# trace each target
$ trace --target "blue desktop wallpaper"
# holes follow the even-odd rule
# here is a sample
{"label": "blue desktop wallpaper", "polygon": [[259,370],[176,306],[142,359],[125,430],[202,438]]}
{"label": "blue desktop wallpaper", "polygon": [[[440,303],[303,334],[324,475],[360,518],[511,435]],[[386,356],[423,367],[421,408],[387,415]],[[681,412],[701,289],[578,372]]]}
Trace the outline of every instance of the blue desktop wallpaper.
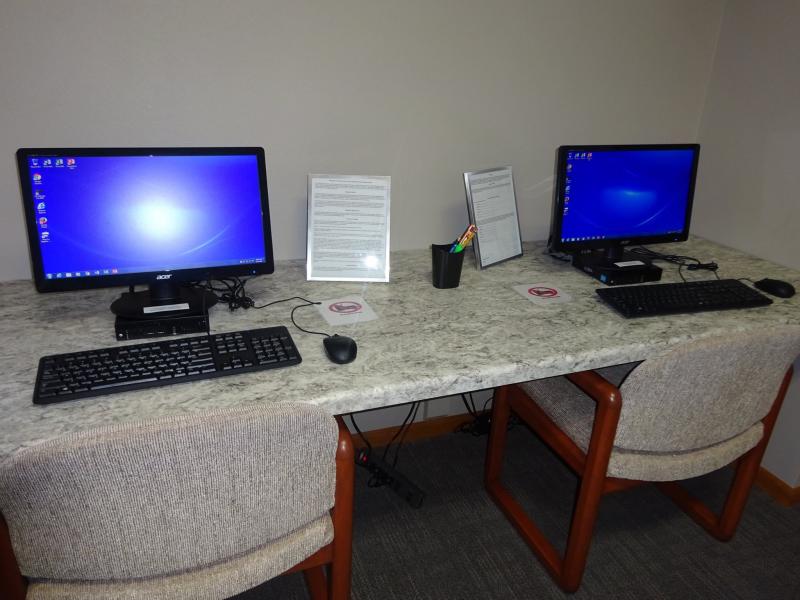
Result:
{"label": "blue desktop wallpaper", "polygon": [[681,232],[685,224],[694,155],[692,149],[664,150],[649,150],[573,152],[568,153],[561,240],[569,241],[628,238]]}
{"label": "blue desktop wallpaper", "polygon": [[63,157],[29,158],[29,168],[44,272],[48,278],[75,277],[222,266],[264,262],[265,255],[258,158],[245,155],[169,156]]}

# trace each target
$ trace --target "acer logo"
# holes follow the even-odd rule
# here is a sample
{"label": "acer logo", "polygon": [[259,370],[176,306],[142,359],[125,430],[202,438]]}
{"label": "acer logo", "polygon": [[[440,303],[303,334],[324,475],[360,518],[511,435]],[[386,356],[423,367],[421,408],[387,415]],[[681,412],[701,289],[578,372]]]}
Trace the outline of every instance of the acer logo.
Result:
{"label": "acer logo", "polygon": [[171,278],[172,276],[172,274],[161,274],[156,276],[156,280],[167,280]]}

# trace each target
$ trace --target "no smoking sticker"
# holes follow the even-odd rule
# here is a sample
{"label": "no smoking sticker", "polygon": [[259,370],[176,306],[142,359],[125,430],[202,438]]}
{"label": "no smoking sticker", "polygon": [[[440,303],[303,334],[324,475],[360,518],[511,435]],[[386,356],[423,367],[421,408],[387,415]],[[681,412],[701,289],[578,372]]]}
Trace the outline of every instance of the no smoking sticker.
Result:
{"label": "no smoking sticker", "polygon": [[529,284],[513,286],[514,290],[535,304],[557,304],[571,301],[572,297],[560,287],[547,283],[533,283]]}
{"label": "no smoking sticker", "polygon": [[377,315],[361,296],[348,296],[348,297],[326,300],[316,307],[325,319],[329,325],[346,325],[369,321],[377,319]]}

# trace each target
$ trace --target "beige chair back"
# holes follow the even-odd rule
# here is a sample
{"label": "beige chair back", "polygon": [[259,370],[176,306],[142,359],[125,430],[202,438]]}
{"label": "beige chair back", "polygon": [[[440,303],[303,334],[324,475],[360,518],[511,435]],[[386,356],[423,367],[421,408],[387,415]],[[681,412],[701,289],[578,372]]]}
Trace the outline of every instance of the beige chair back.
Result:
{"label": "beige chair back", "polygon": [[775,399],[784,375],[800,352],[800,326],[788,326],[778,330],[772,329],[733,334],[699,340],[676,347],[659,356],[648,359],[632,371],[621,385],[622,409],[614,445],[622,449],[649,452],[683,452],[707,447],[729,439],[745,431],[766,415]]}
{"label": "beige chair back", "polygon": [[334,502],[335,464],[338,431],[334,418],[312,405],[274,404],[265,406],[106,427],[61,437],[20,451],[0,464],[0,510],[6,519],[21,573],[30,578],[56,580],[119,580],[159,576],[195,569],[236,557],[274,541],[327,514]]}

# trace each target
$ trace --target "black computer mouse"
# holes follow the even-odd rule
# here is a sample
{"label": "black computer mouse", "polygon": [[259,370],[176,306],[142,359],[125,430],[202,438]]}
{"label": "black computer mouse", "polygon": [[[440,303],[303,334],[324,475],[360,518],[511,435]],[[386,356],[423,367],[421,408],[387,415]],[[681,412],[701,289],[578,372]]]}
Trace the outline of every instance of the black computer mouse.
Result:
{"label": "black computer mouse", "polygon": [[324,348],[329,359],[333,362],[339,364],[344,364],[352,362],[357,357],[357,344],[352,338],[335,334],[332,336],[326,337],[323,341]]}
{"label": "black computer mouse", "polygon": [[779,280],[767,278],[754,282],[755,287],[760,290],[775,296],[782,298],[789,298],[795,295],[795,288],[787,282]]}

